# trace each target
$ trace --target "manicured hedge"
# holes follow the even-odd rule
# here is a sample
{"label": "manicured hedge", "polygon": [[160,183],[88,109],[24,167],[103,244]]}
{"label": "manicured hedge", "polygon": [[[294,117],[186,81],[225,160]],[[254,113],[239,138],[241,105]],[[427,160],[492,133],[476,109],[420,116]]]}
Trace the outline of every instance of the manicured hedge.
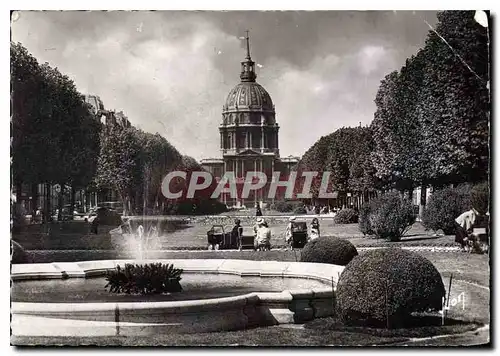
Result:
{"label": "manicured hedge", "polygon": [[346,266],[358,253],[353,244],[347,240],[329,236],[323,236],[308,242],[304,247],[301,253],[301,262],[325,263]]}
{"label": "manicured hedge", "polygon": [[442,299],[445,295],[445,289],[440,274],[431,262],[417,253],[403,250],[398,248],[390,248],[367,251],[355,257],[346,267],[340,277],[336,291],[338,315],[345,324],[352,325],[385,326],[396,327],[404,324],[404,320],[414,312],[434,311],[442,309]]}

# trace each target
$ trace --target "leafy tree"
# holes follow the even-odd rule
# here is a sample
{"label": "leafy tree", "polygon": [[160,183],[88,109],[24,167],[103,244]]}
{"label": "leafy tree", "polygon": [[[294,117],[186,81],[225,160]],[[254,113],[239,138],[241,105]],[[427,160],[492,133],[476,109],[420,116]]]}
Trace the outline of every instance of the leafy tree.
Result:
{"label": "leafy tree", "polygon": [[[58,184],[63,188],[67,183],[81,188],[89,183],[94,172],[97,159],[99,126],[90,113],[81,94],[77,90],[72,80],[47,64],[40,65],[21,44],[11,43],[12,122],[12,161],[13,180],[18,187],[22,183],[32,184],[32,192],[37,193],[36,185],[40,183]],[[59,205],[61,213],[62,198]],[[50,211],[48,204],[45,210]]]}
{"label": "leafy tree", "polygon": [[[319,172],[318,177],[314,180],[311,188],[314,198],[318,197],[323,172],[330,171],[329,191],[334,190],[341,192],[355,192],[362,194],[375,189],[378,183],[374,175],[375,171],[370,158],[370,153],[373,148],[373,142],[371,129],[367,127],[360,127],[348,128],[342,128],[326,136],[322,137],[304,154],[297,167],[299,177],[303,171],[315,171]],[[300,186],[296,192],[302,191],[302,186]]]}
{"label": "leafy tree", "polygon": [[375,143],[372,159],[378,175],[386,187],[412,191],[413,186],[421,186],[423,191],[421,204],[425,205],[425,189],[428,184],[439,187],[451,183],[483,181],[488,173],[489,96],[486,84],[488,77],[488,55],[486,30],[474,21],[474,11],[445,11],[438,14],[439,21],[435,31],[429,33],[423,49],[409,59],[400,71],[389,74],[381,83],[375,101],[378,108],[371,126]]}
{"label": "leafy tree", "polygon": [[108,130],[104,130],[101,134],[101,144],[96,177],[96,183],[99,188],[108,188],[113,189],[118,192],[122,200],[124,207],[124,213],[128,214],[132,199],[136,190],[140,185],[142,172],[140,162],[141,147],[134,128],[125,128],[118,127]]}
{"label": "leafy tree", "polygon": [[[422,88],[421,98],[417,107],[417,115],[421,121],[426,143],[424,154],[432,162],[428,173],[431,180],[437,185],[468,181],[472,182],[483,180],[487,177],[489,154],[488,150],[489,122],[489,94],[486,84],[488,80],[488,65],[487,30],[474,20],[474,11],[445,11],[438,14],[439,22],[435,31],[440,34],[441,38],[434,32],[430,32],[424,48],[426,62]],[[442,37],[448,42],[449,46],[444,42]]]}

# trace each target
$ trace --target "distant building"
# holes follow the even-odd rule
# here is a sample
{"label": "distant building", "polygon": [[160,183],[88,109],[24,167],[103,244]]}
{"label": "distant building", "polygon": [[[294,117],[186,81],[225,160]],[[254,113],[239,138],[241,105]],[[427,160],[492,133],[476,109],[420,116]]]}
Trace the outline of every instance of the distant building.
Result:
{"label": "distant building", "polygon": [[[229,93],[222,110],[222,122],[219,126],[220,140],[220,146],[222,158],[209,158],[201,160],[202,167],[213,174],[218,179],[223,176],[225,172],[234,172],[237,181],[241,184],[249,171],[258,171],[266,174],[270,183],[273,172],[280,171],[284,176],[289,173],[292,167],[296,165],[300,158],[291,156],[283,159],[280,158],[278,134],[279,126],[276,121],[275,107],[270,96],[266,90],[256,82],[255,64],[250,57],[249,39],[247,34],[246,40],[247,48],[247,56],[241,63],[240,83],[235,86]],[[243,199],[233,199],[225,196],[221,199],[229,205],[239,206],[259,202],[268,202],[267,193],[269,183],[264,189],[256,194],[251,191],[246,203]]]}
{"label": "distant building", "polygon": [[85,101],[86,103],[91,105],[92,109],[92,113],[97,116],[100,112],[105,111],[103,103],[99,96],[95,95],[92,95],[88,94],[90,95],[85,95]]}
{"label": "distant building", "polygon": [[127,128],[131,127],[131,123],[122,111],[116,112],[112,110],[107,110],[104,106],[102,101],[98,95],[89,94],[85,96],[85,100],[91,107],[92,112],[101,123],[107,127],[111,127],[118,126]]}

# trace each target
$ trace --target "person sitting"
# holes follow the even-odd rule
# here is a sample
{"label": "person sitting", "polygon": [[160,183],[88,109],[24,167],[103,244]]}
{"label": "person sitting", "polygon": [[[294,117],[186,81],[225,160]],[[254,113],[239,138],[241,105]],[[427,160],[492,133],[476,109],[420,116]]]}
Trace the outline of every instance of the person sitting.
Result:
{"label": "person sitting", "polygon": [[266,248],[266,249],[270,249],[271,247],[270,241],[271,237],[271,231],[266,223],[263,218],[258,218],[257,220],[257,224],[256,235],[254,241],[254,250],[256,250],[260,247],[262,246]]}
{"label": "person sitting", "polygon": [[320,233],[319,222],[318,218],[313,218],[312,222],[311,223],[311,227],[310,240],[314,240],[320,237]]}

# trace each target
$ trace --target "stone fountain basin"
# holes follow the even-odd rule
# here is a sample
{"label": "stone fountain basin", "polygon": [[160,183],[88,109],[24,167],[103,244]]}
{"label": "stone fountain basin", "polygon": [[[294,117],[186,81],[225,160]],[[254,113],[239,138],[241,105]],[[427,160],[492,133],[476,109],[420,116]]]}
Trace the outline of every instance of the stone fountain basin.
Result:
{"label": "stone fountain basin", "polygon": [[169,263],[184,270],[184,274],[210,275],[217,274],[227,274],[244,277],[272,279],[300,279],[305,280],[300,285],[307,285],[307,280],[313,280],[312,288],[290,289],[277,292],[253,292],[229,297],[191,300],[166,301],[68,303],[12,302],[11,307],[11,324],[12,334],[18,336],[80,336],[149,335],[161,332],[176,333],[193,333],[243,329],[252,327],[281,324],[300,323],[320,317],[332,315],[334,311],[334,290],[343,266],[312,263],[218,259],[202,260],[174,259],[164,260],[111,260],[64,263],[30,264],[12,265],[11,277],[13,281],[77,278],[102,277],[107,270],[126,263],[147,263],[154,262]]}

